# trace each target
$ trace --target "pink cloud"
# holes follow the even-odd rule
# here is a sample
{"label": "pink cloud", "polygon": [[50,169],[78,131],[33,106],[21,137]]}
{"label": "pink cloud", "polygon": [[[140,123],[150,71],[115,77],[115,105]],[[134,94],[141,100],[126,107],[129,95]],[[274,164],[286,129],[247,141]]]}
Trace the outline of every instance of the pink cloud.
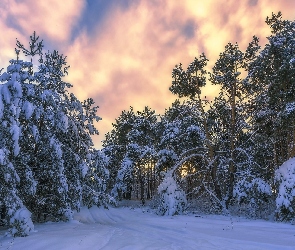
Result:
{"label": "pink cloud", "polygon": [[44,1],[24,0],[22,1],[10,0],[6,1],[5,10],[5,20],[8,25],[11,25],[22,31],[23,34],[31,34],[34,30],[41,35],[43,34],[59,42],[66,40],[70,37],[72,27],[77,23],[84,7],[84,1],[80,0],[62,1],[58,0]]}
{"label": "pink cloud", "polygon": [[[84,6],[84,1],[80,0],[64,1],[54,0],[50,1],[18,0],[1,0],[0,5],[0,28],[4,35],[1,36],[0,41],[1,50],[0,61],[1,66],[3,67],[7,66],[8,62],[11,58],[15,58],[14,49],[17,37],[22,43],[26,44],[30,35],[35,31],[42,38],[46,38],[56,42],[60,48],[68,42],[71,36],[71,31],[78,21],[83,10]],[[49,43],[45,40],[45,45]]]}
{"label": "pink cloud", "polygon": [[[211,0],[201,1],[192,0],[180,1],[152,1],[146,0],[130,2],[129,6],[125,8],[115,2],[95,30],[90,35],[86,30],[80,30],[74,41],[70,40],[72,30],[81,18],[82,13],[85,8],[85,1],[74,0],[70,1],[52,0],[49,6],[48,1],[37,1],[29,0],[23,1],[7,0],[0,3],[0,29],[5,31],[5,37],[0,38],[0,45],[2,49],[0,64],[12,55],[16,37],[26,39],[37,26],[40,34],[57,43],[58,48],[62,48],[62,53],[68,56],[68,61],[71,66],[67,80],[74,85],[73,91],[81,100],[92,96],[100,107],[99,115],[104,119],[97,124],[102,136],[95,137],[95,144],[99,146],[104,134],[111,129],[111,124],[123,109],[129,109],[130,104],[140,111],[146,104],[161,113],[167,108],[176,97],[171,94],[168,89],[171,83],[171,72],[176,63],[183,63],[184,67],[204,51],[210,60],[208,68],[212,67],[219,54],[228,42],[238,42],[241,49],[245,49],[254,34],[261,38],[261,44],[266,42],[265,37],[271,33],[264,21],[267,15],[282,10],[284,18],[294,20],[295,1],[283,0],[258,0],[238,1],[234,0],[220,1]],[[212,97],[217,93],[218,89],[209,85],[205,89],[203,94]]]}
{"label": "pink cloud", "polygon": [[[76,40],[75,44],[69,50],[69,60],[75,64],[72,82],[76,84],[77,94],[81,93],[82,97],[97,95],[96,100],[101,107],[99,113],[105,120],[98,125],[102,135],[111,128],[105,124],[115,119],[123,109],[128,109],[130,105],[141,110],[146,104],[162,113],[176,97],[169,93],[168,89],[171,82],[171,71],[175,64],[182,62],[185,67],[196,56],[205,51],[210,60],[210,66],[213,66],[215,60],[226,44],[230,41],[239,43],[241,48],[245,49],[254,34],[262,37],[262,42],[266,41],[264,37],[269,34],[269,29],[264,22],[266,15],[270,15],[272,11],[277,12],[281,7],[283,11],[287,7],[285,18],[292,18],[291,7],[295,8],[295,3],[291,4],[287,1],[283,1],[279,4],[275,1],[217,1],[210,0],[208,1],[187,1],[183,2],[169,1],[144,1],[130,6],[129,10],[114,7],[97,36],[91,40],[85,34]],[[214,96],[218,90],[217,87],[207,86],[203,95]],[[184,32],[190,32],[189,36]]]}

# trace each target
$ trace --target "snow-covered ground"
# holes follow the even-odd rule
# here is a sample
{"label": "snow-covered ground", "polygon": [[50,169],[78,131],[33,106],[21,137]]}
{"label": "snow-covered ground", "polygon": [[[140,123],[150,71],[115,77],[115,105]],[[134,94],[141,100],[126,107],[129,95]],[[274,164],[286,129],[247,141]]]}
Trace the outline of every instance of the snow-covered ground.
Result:
{"label": "snow-covered ground", "polygon": [[200,216],[195,214],[178,216],[158,216],[152,213],[146,208],[132,208],[123,207],[119,208],[110,208],[109,210],[94,208],[89,209],[83,208],[80,213],[75,215],[75,220],[65,223],[48,223],[35,225],[35,231],[30,236],[23,238],[18,238],[4,237],[4,231],[0,231],[0,249],[7,249],[11,250],[20,249],[28,250],[67,249],[72,250],[79,249],[129,249],[196,249],[200,250],[205,249],[211,250],[252,249],[276,249],[281,250],[286,249],[295,250],[295,226],[289,224],[269,222],[260,220],[250,220],[234,217],[219,216],[213,215]]}

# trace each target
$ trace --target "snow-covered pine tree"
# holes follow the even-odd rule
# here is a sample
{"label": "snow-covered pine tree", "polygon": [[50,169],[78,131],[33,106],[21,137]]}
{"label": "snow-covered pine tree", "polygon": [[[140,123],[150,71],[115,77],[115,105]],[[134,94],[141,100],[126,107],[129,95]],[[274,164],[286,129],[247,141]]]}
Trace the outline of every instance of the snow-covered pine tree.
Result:
{"label": "snow-covered pine tree", "polygon": [[295,84],[295,57],[294,53],[295,49],[294,39],[295,35],[295,21],[282,20],[282,12],[278,13],[266,18],[266,23],[270,26],[272,34],[267,38],[268,42],[258,55],[255,60],[249,64],[249,69],[248,80],[256,91],[253,114],[253,123],[261,137],[264,135],[270,139],[269,151],[273,153],[268,169],[272,173],[284,162],[295,155],[295,140],[294,136],[295,126],[294,122]]}
{"label": "snow-covered pine tree", "polygon": [[[27,71],[31,66],[31,64],[18,60],[11,60],[6,72],[2,73],[1,77],[0,110],[1,108],[0,117],[0,147],[1,155],[0,182],[1,184],[0,189],[1,205],[4,206],[5,216],[5,224],[10,225],[10,234],[14,236],[27,236],[33,227],[29,212],[22,213],[25,217],[21,216],[19,212],[21,210],[26,211],[26,208],[24,204],[23,196],[28,195],[34,195],[36,183],[32,175],[31,169],[29,168],[22,162],[20,148],[22,132],[21,130],[22,126],[20,119],[23,103],[22,99],[23,97],[21,82],[28,77]],[[18,188],[22,185],[23,189]]]}
{"label": "snow-covered pine tree", "polygon": [[276,170],[275,175],[275,180],[278,185],[278,191],[276,199],[276,213],[277,219],[283,221],[294,220],[295,212],[295,157],[289,159],[289,160],[285,162]]}
{"label": "snow-covered pine tree", "polygon": [[[157,170],[162,172],[169,171],[177,161],[183,159],[180,157],[186,157],[191,154],[199,152],[206,152],[204,144],[205,139],[205,135],[201,113],[194,101],[189,100],[182,103],[177,99],[161,118],[160,126],[158,126],[161,133],[159,134],[160,140],[157,146],[158,155]],[[196,196],[194,190],[199,184],[201,174],[204,170],[205,165],[202,157],[195,157],[191,156],[177,171],[178,181],[181,181],[181,186],[191,198]],[[197,176],[200,178],[195,178]]]}
{"label": "snow-covered pine tree", "polygon": [[[56,51],[43,53],[43,43],[35,33],[31,36],[29,50],[17,40],[16,60],[10,60],[11,64],[1,76],[1,100],[0,104],[1,162],[2,167],[0,178],[1,188],[0,192],[2,211],[5,211],[6,222],[11,228],[11,234],[18,236],[25,236],[32,228],[29,209],[34,220],[49,219],[53,220],[70,219],[73,210],[78,210],[82,204],[83,195],[90,195],[82,191],[88,186],[88,178],[95,178],[99,184],[106,176],[103,172],[104,166],[95,165],[95,174],[93,170],[93,143],[90,135],[99,133],[94,126],[94,120],[98,121],[97,110],[92,99],[81,102],[68,90],[72,85],[63,81],[63,77],[67,74],[66,58]],[[106,189],[100,189],[101,194],[96,199],[96,205],[104,204],[102,192]],[[31,58],[30,62],[20,61],[20,51]],[[32,64],[37,61],[38,56],[38,66]]]}
{"label": "snow-covered pine tree", "polygon": [[138,189],[139,192],[135,191],[140,194],[140,199],[144,204],[146,199],[150,199],[153,195],[156,189],[155,184],[155,180],[156,178],[154,168],[155,170],[155,148],[157,144],[158,139],[156,135],[157,117],[156,112],[148,107],[145,107],[143,111],[137,111],[136,116],[132,130],[128,134],[128,141],[132,144],[137,144],[140,154],[136,161],[135,173],[134,177],[137,184],[133,189]]}
{"label": "snow-covered pine tree", "polygon": [[263,167],[263,171],[256,171],[270,183],[274,183],[275,177],[280,185],[278,186],[273,185],[273,190],[279,187],[278,193],[280,198],[277,197],[277,211],[279,219],[287,218],[290,211],[285,207],[282,193],[284,189],[284,177],[278,173],[277,169],[291,157],[295,156],[295,126],[294,122],[295,114],[295,63],[295,46],[294,42],[295,34],[295,21],[282,20],[282,14],[280,11],[277,15],[273,13],[271,17],[267,17],[266,22],[271,30],[271,35],[267,37],[268,42],[252,62],[248,65],[248,78],[249,85],[253,90],[252,112],[251,123],[255,131],[253,153],[256,162]]}
{"label": "snow-covered pine tree", "polygon": [[235,184],[234,189],[233,196],[237,201],[239,205],[239,214],[242,215],[242,214],[252,218],[268,218],[270,211],[268,206],[272,196],[272,192],[270,184],[264,180],[265,178],[264,176],[261,178],[254,175],[250,172],[243,174]]}
{"label": "snow-covered pine tree", "polygon": [[199,148],[204,146],[203,144],[205,136],[202,120],[201,113],[197,106],[196,106],[194,102],[189,100],[182,103],[178,100],[176,100],[171,107],[166,110],[164,115],[161,116],[161,121],[159,125],[160,134],[159,149],[169,148],[174,150],[177,155],[180,155],[186,151],[195,148]]}
{"label": "snow-covered pine tree", "polygon": [[[93,146],[91,135],[99,133],[94,126],[94,121],[101,120],[97,115],[97,107],[93,107],[94,101],[90,98],[82,102],[72,94],[67,91],[72,85],[63,81],[63,77],[67,74],[66,58],[55,51],[46,53],[39,66],[39,71],[34,74],[37,82],[34,101],[36,106],[35,112],[37,125],[38,139],[39,139],[35,146],[38,167],[35,172],[39,179],[39,183],[36,195],[40,194],[39,205],[35,206],[39,209],[38,214],[47,214],[57,220],[71,218],[71,210],[80,208],[83,195],[83,187],[86,175],[88,171],[91,157],[91,149]],[[52,157],[47,157],[50,151]],[[47,208],[49,203],[52,209]],[[50,188],[46,188],[48,184]]]}
{"label": "snow-covered pine tree", "polygon": [[[205,106],[208,105],[208,100],[203,100],[201,97],[201,90],[206,84],[207,71],[205,70],[208,60],[204,54],[202,54],[189,65],[186,71],[182,69],[182,64],[176,65],[172,72],[172,85],[169,89],[174,94],[176,94],[180,97],[189,97],[198,111],[205,137],[204,144],[206,150],[203,152],[205,163],[207,170],[203,172],[209,173],[204,175],[206,179],[202,180],[201,185],[203,185],[204,189],[211,198],[216,201],[217,207],[221,206],[223,197],[219,180],[216,161],[218,156],[216,153],[215,142],[212,131],[214,124],[214,120],[205,109]],[[197,148],[190,151],[192,157],[195,157]],[[184,158],[189,159],[187,153]]]}
{"label": "snow-covered pine tree", "polygon": [[109,178],[108,187],[108,191],[112,190],[116,183],[117,174],[118,174],[119,167],[125,156],[128,143],[127,136],[128,133],[132,128],[134,122],[135,114],[131,106],[130,109],[126,111],[126,110],[122,111],[121,115],[117,118],[116,117],[115,123],[112,124],[113,128],[111,131],[106,134],[105,138],[102,143],[104,150],[104,152],[108,158],[109,162],[108,169],[110,174]]}
{"label": "snow-covered pine tree", "polygon": [[116,198],[120,200],[124,198],[129,199],[131,198],[131,195],[132,187],[134,183],[134,178],[136,163],[138,161],[140,154],[140,149],[138,145],[136,144],[128,144],[126,149],[126,153],[124,157],[119,166],[117,173],[115,184],[112,190],[112,195]]}
{"label": "snow-covered pine tree", "polygon": [[130,199],[131,197],[131,191],[136,194],[136,197],[141,199],[144,204],[145,198],[150,199],[155,188],[154,171],[155,146],[156,142],[155,126],[157,125],[157,116],[154,111],[147,107],[142,112],[138,112],[132,116],[132,122],[128,125],[129,130],[125,132],[125,138],[124,143],[128,143],[125,147],[125,154],[123,159],[121,160],[120,167],[117,172],[116,182],[112,192],[121,199],[123,197]]}
{"label": "snow-covered pine tree", "polygon": [[245,147],[243,142],[251,136],[250,127],[247,121],[249,117],[247,110],[247,101],[250,97],[248,90],[247,82],[242,78],[242,74],[245,72],[246,64],[245,54],[239,49],[238,44],[229,43],[225,46],[225,50],[220,55],[212,70],[210,81],[214,84],[220,86],[220,92],[218,97],[216,97],[208,112],[213,116],[216,124],[214,131],[216,142],[216,146],[219,152],[218,167],[223,179],[224,200],[228,209],[228,207],[233,198],[234,188],[237,176],[237,173],[241,173],[251,166],[250,156]]}
{"label": "snow-covered pine tree", "polygon": [[109,160],[102,150],[93,150],[91,154],[91,158],[89,168],[85,177],[85,181],[83,187],[83,205],[89,208],[93,206],[102,206],[106,207],[110,204],[115,204],[115,200],[106,192],[108,179],[109,179],[109,172],[107,168],[109,163]]}
{"label": "snow-covered pine tree", "polygon": [[161,215],[166,215],[170,216],[182,214],[184,211],[187,205],[187,201],[186,196],[184,192],[177,183],[175,179],[172,175],[172,171],[165,176],[165,177],[161,183],[158,188],[158,192],[160,197],[160,200],[157,212]]}

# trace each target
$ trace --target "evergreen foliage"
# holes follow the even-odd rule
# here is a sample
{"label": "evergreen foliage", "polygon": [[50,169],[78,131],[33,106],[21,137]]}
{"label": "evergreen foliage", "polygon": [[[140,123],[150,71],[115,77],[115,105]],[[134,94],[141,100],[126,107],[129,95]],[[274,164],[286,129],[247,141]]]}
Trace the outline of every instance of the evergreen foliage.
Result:
{"label": "evergreen foliage", "polygon": [[158,209],[158,214],[163,215],[167,215],[171,216],[175,215],[182,214],[186,207],[187,203],[186,195],[185,194],[183,190],[177,184],[175,180],[171,175],[167,175],[159,186],[158,188],[158,192],[160,195],[160,203]]}
{"label": "evergreen foliage", "polygon": [[[295,22],[282,19],[281,12],[265,19],[271,30],[271,34],[268,38],[268,43],[261,49],[258,39],[255,35],[243,53],[237,44],[228,43],[211,70],[208,72],[208,58],[203,54],[193,60],[185,70],[182,64],[176,65],[172,72],[172,83],[169,89],[173,94],[185,99],[182,103],[177,100],[149,128],[138,126],[138,116],[132,110],[123,112],[117,120],[111,133],[107,135],[104,146],[113,163],[111,170],[114,174],[112,187],[126,193],[129,188],[134,195],[143,189],[150,189],[150,183],[142,182],[140,186],[133,185],[138,179],[137,170],[145,158],[147,151],[154,164],[151,165],[155,185],[151,186],[159,192],[153,196],[158,202],[158,213],[163,214],[171,214],[182,212],[185,205],[175,206],[170,204],[185,204],[185,200],[202,210],[227,213],[237,211],[251,217],[267,217],[275,213],[274,201],[277,197],[277,212],[278,218],[290,219],[293,215],[293,187],[286,185],[286,177],[282,176],[277,168],[294,155],[294,126],[295,94],[294,90],[295,44]],[[202,99],[202,88],[211,83],[219,87],[219,93],[213,100]],[[285,197],[283,202],[281,197]]]}
{"label": "evergreen foliage", "polygon": [[[114,126],[116,130],[113,130],[112,133],[118,133],[118,136],[110,137],[109,134],[104,142],[107,155],[108,153],[112,163],[119,160],[120,168],[114,171],[115,184],[112,189],[112,194],[120,199],[125,198],[130,199],[132,194],[131,193],[135,186],[140,186],[140,198],[144,204],[146,198],[150,199],[151,195],[150,191],[150,186],[154,178],[154,174],[152,171],[154,163],[155,155],[156,136],[157,116],[154,111],[147,107],[145,109],[141,112],[134,113],[132,107],[129,112],[124,111],[116,121],[117,122]],[[118,155],[110,153],[116,148],[121,150],[122,154],[120,159],[117,158]],[[117,145],[114,145],[111,138],[117,138]],[[138,198],[139,193],[135,194]],[[147,184],[149,187],[145,188]]]}
{"label": "evergreen foliage", "polygon": [[[79,210],[83,203],[87,205],[105,205],[109,198],[105,193],[105,183],[108,177],[105,165],[94,150],[91,135],[99,133],[94,126],[94,121],[98,121],[97,110],[92,99],[88,99],[82,102],[77,99],[69,90],[72,85],[63,81],[63,77],[68,73],[66,58],[57,51],[43,53],[43,43],[35,33],[30,38],[30,43],[28,49],[17,40],[16,60],[11,60],[6,72],[2,72],[0,78],[1,82],[0,107],[0,127],[1,139],[0,150],[1,156],[0,181],[1,185],[0,194],[1,200],[0,204],[4,209],[4,223],[10,226],[10,233],[14,236],[26,236],[33,227],[31,219],[35,221],[53,220],[54,221],[70,219],[74,210]],[[32,59],[28,62],[20,60],[21,52]],[[33,63],[38,55],[38,65]]]}
{"label": "evergreen foliage", "polygon": [[294,220],[295,210],[295,158],[291,158],[283,164],[276,170],[275,175],[275,179],[278,184],[278,194],[276,200],[276,206],[277,218],[280,220]]}

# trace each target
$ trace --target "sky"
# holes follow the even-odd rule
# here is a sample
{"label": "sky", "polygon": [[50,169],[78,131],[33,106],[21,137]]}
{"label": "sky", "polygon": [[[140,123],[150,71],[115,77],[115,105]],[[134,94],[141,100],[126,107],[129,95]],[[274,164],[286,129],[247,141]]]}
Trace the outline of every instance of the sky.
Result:
{"label": "sky", "polygon": [[[67,56],[68,63],[71,67],[65,80],[73,85],[72,92],[81,100],[91,97],[99,107],[98,115],[103,119],[96,124],[101,135],[93,137],[95,146],[99,149],[105,133],[112,129],[112,124],[122,111],[132,106],[137,110],[141,110],[148,105],[158,113],[163,113],[177,97],[169,91],[172,70],[176,64],[182,63],[185,69],[197,56],[204,52],[209,60],[209,67],[213,67],[214,63],[228,42],[237,42],[242,50],[246,48],[253,35],[259,36],[261,45],[266,44],[266,37],[270,35],[270,31],[265,22],[267,16],[282,10],[284,19],[295,20],[295,0],[181,0],[65,0],[0,0],[0,68],[6,68],[10,59],[15,58],[14,50],[17,37],[23,44],[28,44],[28,38],[34,31],[43,39],[46,51],[55,49]],[[202,94],[211,99],[217,94],[218,88],[208,85],[204,90]]]}

